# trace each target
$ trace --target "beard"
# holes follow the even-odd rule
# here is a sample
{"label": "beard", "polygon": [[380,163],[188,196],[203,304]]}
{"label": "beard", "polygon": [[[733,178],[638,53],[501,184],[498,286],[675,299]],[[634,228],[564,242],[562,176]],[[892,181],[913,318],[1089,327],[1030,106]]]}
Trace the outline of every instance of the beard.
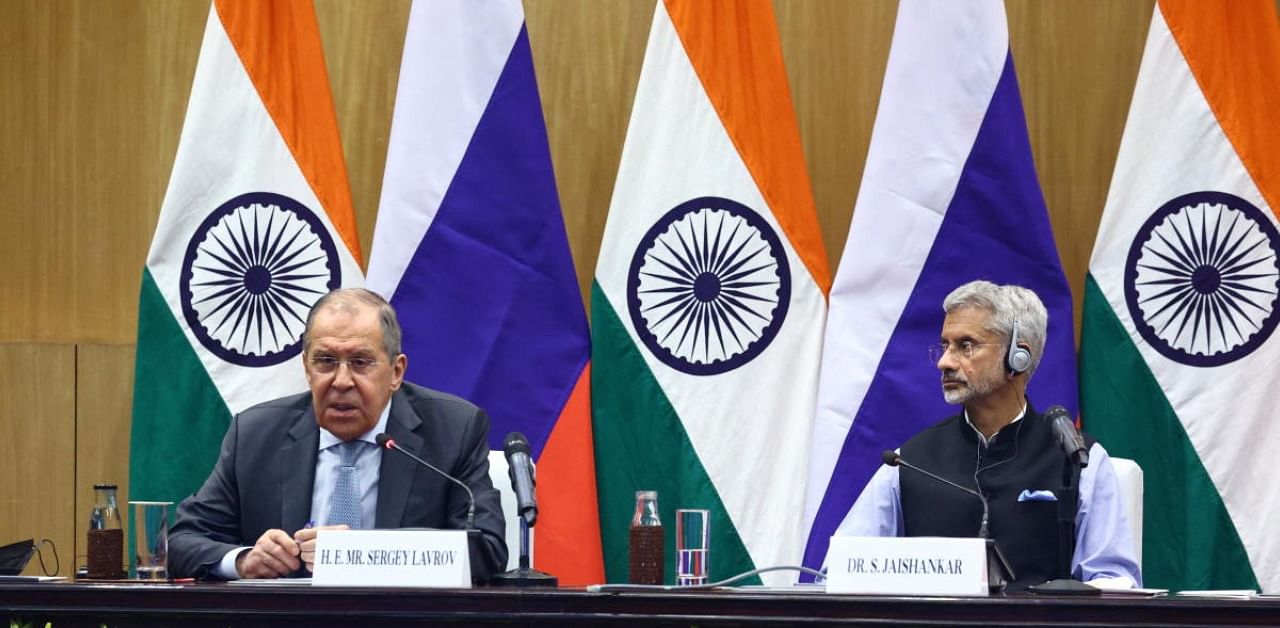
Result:
{"label": "beard", "polygon": [[1003,373],[998,364],[994,369],[985,373],[976,373],[973,379],[968,378],[958,370],[950,369],[943,372],[942,377],[942,383],[961,383],[962,387],[951,389],[943,388],[944,400],[950,404],[963,404],[975,399],[989,394],[999,388],[1004,382]]}

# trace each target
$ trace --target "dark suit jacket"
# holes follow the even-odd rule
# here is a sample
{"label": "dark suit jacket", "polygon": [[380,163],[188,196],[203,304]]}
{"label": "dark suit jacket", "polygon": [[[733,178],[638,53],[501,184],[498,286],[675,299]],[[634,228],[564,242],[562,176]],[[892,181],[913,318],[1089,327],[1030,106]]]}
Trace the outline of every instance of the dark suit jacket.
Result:
{"label": "dark suit jacket", "polygon": [[[227,552],[239,546],[252,546],[265,531],[276,528],[291,534],[306,525],[310,515],[319,435],[310,392],[263,403],[243,411],[232,420],[213,471],[199,491],[180,503],[169,541],[169,568],[173,577],[206,577]],[[480,582],[506,567],[507,553],[499,494],[489,479],[487,434],[490,420],[481,409],[465,400],[405,382],[392,397],[386,432],[404,448],[468,485],[475,495],[478,538],[472,537],[472,574]],[[376,528],[412,528],[464,529],[468,500],[462,488],[397,452],[382,452],[376,514]]]}

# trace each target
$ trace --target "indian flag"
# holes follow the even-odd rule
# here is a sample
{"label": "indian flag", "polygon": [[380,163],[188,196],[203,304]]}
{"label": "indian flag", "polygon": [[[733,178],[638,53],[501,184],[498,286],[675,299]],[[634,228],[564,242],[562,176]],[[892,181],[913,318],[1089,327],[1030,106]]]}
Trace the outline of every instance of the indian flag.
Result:
{"label": "indian flag", "polygon": [[[711,510],[711,579],[718,579],[754,568],[799,564],[807,452],[815,399],[829,276],[771,4],[766,0],[726,3],[668,0],[657,5],[604,236],[592,291],[592,400],[602,540],[608,581],[628,579],[628,532],[637,490],[657,490],[662,521],[671,527],[677,507]],[[667,532],[666,578],[673,576],[673,531]],[[772,584],[794,581],[794,573],[771,573],[763,579]]]}
{"label": "indian flag", "polygon": [[1274,334],[1280,317],[1280,240],[1275,209],[1280,201],[1280,147],[1276,142],[1275,112],[1280,105],[1280,26],[1273,1],[1226,2],[1160,1],[1156,8],[1089,271],[1084,302],[1080,381],[1084,425],[1116,455],[1135,459],[1146,471],[1143,580],[1150,585],[1175,589],[1260,588],[1268,592],[1280,591],[1280,537],[1274,530],[1280,515],[1280,487],[1271,476],[1269,461],[1280,448],[1280,425],[1275,420],[1275,391],[1280,383],[1280,338]]}
{"label": "indian flag", "polygon": [[299,357],[306,315],[314,301],[331,289],[363,283],[346,169],[313,6],[310,0],[214,3],[209,14],[178,151],[141,282],[130,461],[130,499],[180,500],[200,485],[217,456],[219,444],[232,415],[256,403],[307,389]]}

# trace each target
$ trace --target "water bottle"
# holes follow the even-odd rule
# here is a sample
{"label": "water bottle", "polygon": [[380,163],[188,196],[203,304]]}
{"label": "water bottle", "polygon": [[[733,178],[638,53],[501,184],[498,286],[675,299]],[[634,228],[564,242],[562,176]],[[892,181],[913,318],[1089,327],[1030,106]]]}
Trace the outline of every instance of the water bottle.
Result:
{"label": "water bottle", "polygon": [[124,577],[123,567],[123,532],[116,496],[117,486],[113,484],[94,484],[95,502],[90,515],[87,548],[87,577],[91,579],[120,579]]}
{"label": "water bottle", "polygon": [[658,585],[663,583],[664,565],[664,532],[659,516],[656,491],[637,491],[635,511],[630,529],[629,562],[629,581],[634,584],[649,584]]}

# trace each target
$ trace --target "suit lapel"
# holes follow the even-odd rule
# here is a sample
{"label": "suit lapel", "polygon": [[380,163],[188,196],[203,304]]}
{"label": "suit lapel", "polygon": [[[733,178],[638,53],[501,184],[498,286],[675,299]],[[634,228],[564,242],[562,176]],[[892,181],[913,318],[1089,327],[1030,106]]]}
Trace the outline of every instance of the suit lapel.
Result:
{"label": "suit lapel", "polygon": [[[417,463],[401,453],[383,450],[380,466],[378,494],[375,521],[376,528],[398,528],[401,524]],[[416,454],[422,450],[423,438],[416,433],[422,422],[409,403],[406,395],[398,390],[392,397],[386,433],[403,448]]]}
{"label": "suit lapel", "polygon": [[310,515],[313,491],[316,461],[318,454],[319,430],[313,410],[309,404],[307,410],[301,413],[288,433],[289,438],[280,450],[281,504],[281,528],[287,532],[292,532],[304,527]]}

